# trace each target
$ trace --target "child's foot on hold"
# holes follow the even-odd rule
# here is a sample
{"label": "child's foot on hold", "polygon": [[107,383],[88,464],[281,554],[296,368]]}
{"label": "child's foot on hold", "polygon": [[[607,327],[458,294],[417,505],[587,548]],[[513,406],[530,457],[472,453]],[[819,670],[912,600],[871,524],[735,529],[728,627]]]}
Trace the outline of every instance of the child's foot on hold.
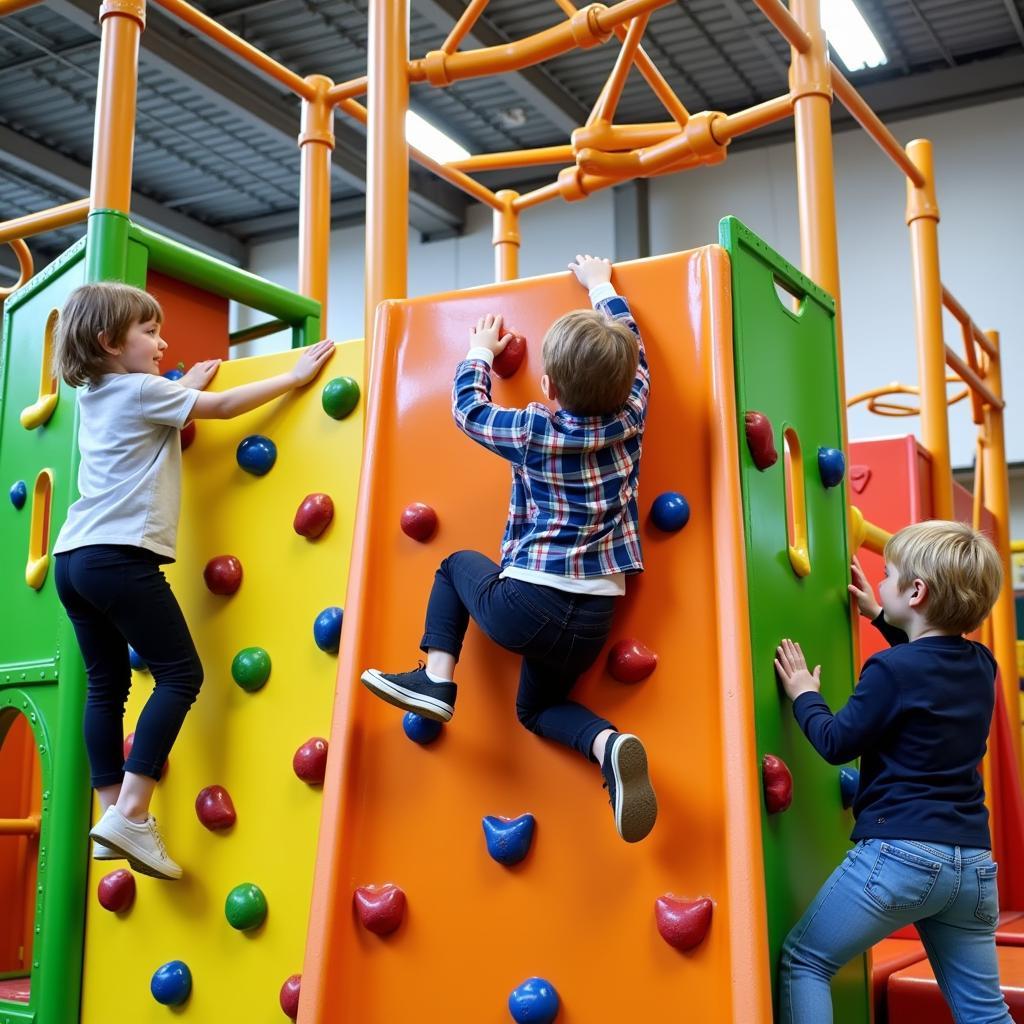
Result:
{"label": "child's foot on hold", "polygon": [[110,806],[89,834],[93,840],[122,855],[136,871],[154,877],[174,881],[182,876],[182,868],[168,856],[163,840],[157,828],[155,818],[148,816],[145,822],[134,822],[124,816],[115,806]]}
{"label": "child's foot on hold", "polygon": [[105,861],[110,860],[122,860],[126,859],[124,855],[99,842],[94,841],[92,848],[92,859]]}
{"label": "child's foot on hold", "polygon": [[453,716],[457,688],[453,682],[435,682],[428,675],[424,666],[422,662],[416,670],[396,674],[384,673],[376,669],[368,669],[361,676],[362,683],[383,700],[408,712],[412,712],[437,721],[448,722]]}
{"label": "child's foot on hold", "polygon": [[649,778],[646,752],[640,740],[633,734],[616,733],[608,740],[601,768],[615,817],[616,828],[621,838],[630,843],[640,841],[649,834],[657,819],[657,800]]}

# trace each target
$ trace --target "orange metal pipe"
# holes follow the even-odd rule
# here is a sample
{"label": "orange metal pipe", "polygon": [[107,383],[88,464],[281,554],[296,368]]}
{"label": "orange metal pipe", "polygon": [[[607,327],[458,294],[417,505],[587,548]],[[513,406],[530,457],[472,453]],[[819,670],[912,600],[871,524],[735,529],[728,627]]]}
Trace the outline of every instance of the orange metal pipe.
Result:
{"label": "orange metal pipe", "polygon": [[502,206],[493,213],[493,234],[492,241],[495,251],[495,280],[499,282],[513,280],[519,276],[519,264],[518,260],[521,241],[519,226],[519,213],[514,204],[519,195],[515,191],[502,189],[496,195]]}
{"label": "orange metal pipe", "polygon": [[476,22],[490,0],[471,0],[440,49],[447,54],[453,54]]}
{"label": "orange metal pipe", "polygon": [[634,63],[635,56],[649,19],[648,13],[631,22],[612,70],[602,90],[586,123],[590,125],[596,123],[610,123],[615,113],[628,75]]}
{"label": "orange metal pipe", "polygon": [[681,134],[683,128],[675,121],[619,125],[596,124],[577,128],[572,134],[572,144],[574,151],[578,152],[585,148],[592,148],[605,151],[628,150],[650,146]]}
{"label": "orange metal pipe", "polygon": [[[1005,444],[1002,404],[985,409],[984,471],[986,506],[994,518],[995,534],[992,538],[1000,554],[1003,568],[1002,586],[991,616],[993,649],[1000,672],[1007,709],[1019,709],[1018,669],[1016,651],[1016,624],[1011,570],[1010,515],[1010,496]],[[1002,399],[1001,363],[999,357],[999,334],[989,330],[986,339],[995,351],[986,368],[986,382],[995,395]],[[1021,757],[1021,731],[1015,727],[1010,730],[1018,765]]]}
{"label": "orange metal pipe", "polygon": [[561,196],[561,190],[559,182],[555,181],[523,194],[514,201],[514,210],[521,211],[536,206]]}
{"label": "orange metal pipe", "polygon": [[407,291],[409,173],[408,148],[405,136],[405,122],[409,96],[408,61],[409,31],[409,0],[377,0],[369,6],[367,161],[367,200],[365,292],[365,326],[368,351],[372,353],[373,324],[377,305],[386,299],[405,298]]}
{"label": "orange metal pipe", "polygon": [[943,304],[960,323],[969,329],[973,338],[989,356],[996,357],[998,350],[994,348],[985,333],[980,330],[965,309],[944,285],[942,291]]}
{"label": "orange metal pipe", "polygon": [[367,89],[367,76],[362,76],[346,82],[333,85],[328,91],[327,98],[329,103],[336,105],[347,99],[352,99],[365,94]]}
{"label": "orange metal pipe", "polygon": [[303,100],[301,130],[298,140],[301,153],[298,288],[300,293],[318,301],[321,306],[321,337],[327,337],[327,321],[329,278],[330,204],[331,155],[336,144],[333,129],[333,107],[328,98],[332,81],[324,75],[309,75],[306,81],[314,92],[314,100]]}
{"label": "orange metal pipe", "polygon": [[0,287],[0,302],[22,287],[32,276],[34,267],[32,256],[25,242],[21,238],[9,239],[9,244],[14,252],[19,265],[19,277],[13,285],[8,287]]}
{"label": "orange metal pipe", "polygon": [[711,129],[713,136],[718,143],[724,145],[739,136],[785,119],[793,114],[793,99],[788,93],[782,96],[766,101],[736,113],[719,117],[712,122]]}
{"label": "orange metal pipe", "polygon": [[1001,408],[1005,407],[1005,402],[996,396],[992,390],[987,386],[979,375],[972,370],[968,364],[946,345],[945,350],[945,363],[959,376],[961,380],[990,406]]}
{"label": "orange metal pipe", "polygon": [[924,186],[916,186],[908,179],[906,220],[910,228],[915,320],[921,395],[921,420],[922,442],[932,459],[931,479],[934,518],[953,519],[953,497],[945,373],[945,347],[942,318],[943,303],[939,259],[937,227],[940,215],[935,195],[931,142],[916,139],[907,146],[908,155],[924,178]]}
{"label": "orange metal pipe", "polygon": [[29,214],[0,223],[0,244],[17,239],[22,239],[82,221],[87,217],[89,210],[89,198],[85,198],[76,201]]}
{"label": "orange metal pipe", "polygon": [[892,133],[851,84],[836,67],[832,65],[831,72],[832,84],[835,94],[854,118],[874,140],[882,150],[917,187],[924,186],[924,180],[920,172],[908,157],[906,152]]}
{"label": "orange metal pipe", "polygon": [[21,818],[0,818],[0,835],[24,835],[31,836],[38,835],[40,830],[41,817],[38,813]]}
{"label": "orange metal pipe", "polygon": [[153,0],[153,2],[171,12],[205,36],[212,39],[303,99],[312,100],[313,94],[306,80],[183,0]]}
{"label": "orange metal pipe", "polygon": [[100,8],[101,46],[95,110],[93,156],[90,191],[90,210],[108,209],[129,213],[130,208],[136,103],[139,41],[145,22],[145,0],[106,0]]}
{"label": "orange metal pipe", "polygon": [[571,19],[522,39],[503,45],[450,54],[440,50],[429,53],[425,57],[409,62],[409,79],[414,82],[427,81],[436,86],[443,86],[459,80],[521,69],[567,52],[576,47],[584,48],[604,42],[618,25],[673,2],[673,0],[622,0],[608,9],[596,3],[575,13]]}
{"label": "orange metal pipe", "polygon": [[551,164],[572,163],[575,158],[573,147],[569,145],[562,145],[525,150],[495,153],[477,154],[461,160],[449,161],[444,166],[451,170],[466,172],[504,169]]}
{"label": "orange metal pipe", "polygon": [[808,54],[812,48],[812,38],[803,27],[809,24],[801,18],[794,17],[779,0],[753,0],[770,21],[797,52],[801,54]]}
{"label": "orange metal pipe", "polygon": [[43,1],[41,0],[0,0],[0,17],[34,6]]}

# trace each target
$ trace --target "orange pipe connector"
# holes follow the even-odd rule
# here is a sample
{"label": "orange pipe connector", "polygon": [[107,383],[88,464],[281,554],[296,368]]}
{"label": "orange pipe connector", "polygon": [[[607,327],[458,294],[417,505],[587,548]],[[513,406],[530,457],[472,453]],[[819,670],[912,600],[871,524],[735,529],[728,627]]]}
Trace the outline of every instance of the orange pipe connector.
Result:
{"label": "orange pipe connector", "polygon": [[921,394],[921,422],[922,442],[932,459],[931,479],[934,517],[941,519],[953,519],[953,496],[945,372],[946,365],[942,318],[943,299],[939,260],[937,227],[940,215],[935,193],[931,142],[916,139],[907,146],[907,154],[924,178],[924,185],[918,186],[908,179],[906,220],[910,229],[915,322]]}
{"label": "orange pipe connector", "polygon": [[500,282],[517,279],[519,275],[519,253],[521,242],[519,226],[519,213],[515,206],[515,201],[519,198],[518,193],[512,190],[504,189],[495,194],[501,205],[501,209],[494,211],[492,243],[495,251],[495,281]]}
{"label": "orange pipe connector", "polygon": [[311,75],[305,80],[314,93],[314,99],[302,101],[302,123],[298,143],[301,152],[298,287],[299,292],[318,301],[321,306],[321,337],[327,337],[331,189],[330,191],[331,162],[335,141],[333,126],[334,109],[328,98],[333,82],[327,76]]}

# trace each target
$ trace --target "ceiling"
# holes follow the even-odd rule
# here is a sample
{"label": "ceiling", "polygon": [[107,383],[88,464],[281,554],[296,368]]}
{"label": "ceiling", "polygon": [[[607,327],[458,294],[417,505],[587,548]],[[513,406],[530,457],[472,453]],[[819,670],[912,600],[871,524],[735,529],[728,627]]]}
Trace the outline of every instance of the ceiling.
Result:
{"label": "ceiling", "polygon": [[[298,101],[151,4],[140,57],[133,213],[142,222],[242,265],[251,244],[296,233],[299,182]],[[50,0],[0,20],[0,221],[88,194],[99,39],[97,0]],[[1024,94],[1024,27],[1020,0],[859,0],[859,5],[889,58],[888,66],[850,76],[879,113],[890,118]],[[789,48],[750,0],[678,0],[652,15],[643,45],[689,109],[735,110],[785,92]],[[459,83],[446,89],[414,86],[411,105],[475,153],[565,143],[571,128],[583,122],[614,61],[618,46],[614,41],[521,72]],[[367,0],[207,0],[200,8],[298,73],[323,73],[340,82],[366,73]],[[331,214],[336,224],[359,222],[364,214],[365,134],[341,114],[337,115]],[[563,16],[552,0],[492,0],[463,48],[501,44],[553,25]],[[467,202],[461,193],[417,168],[413,171],[410,222],[427,236],[445,236],[462,230]],[[461,0],[411,0],[411,55],[437,50],[465,5]],[[634,71],[619,105],[618,121],[664,120],[661,106]],[[72,243],[82,230],[77,226],[30,240],[38,267]],[[10,249],[0,246],[0,281],[15,277]],[[554,169],[518,171],[519,179],[551,178]],[[788,125],[762,132],[777,137]],[[757,135],[734,144],[757,144]],[[514,183],[506,171],[500,184]]]}

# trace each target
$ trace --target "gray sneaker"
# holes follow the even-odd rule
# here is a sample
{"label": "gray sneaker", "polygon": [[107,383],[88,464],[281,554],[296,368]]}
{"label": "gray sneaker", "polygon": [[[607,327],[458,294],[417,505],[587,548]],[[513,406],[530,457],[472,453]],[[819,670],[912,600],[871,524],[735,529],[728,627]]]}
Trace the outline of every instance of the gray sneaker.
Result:
{"label": "gray sneaker", "polygon": [[136,871],[150,876],[167,880],[178,880],[182,874],[182,868],[169,857],[153,816],[149,815],[144,823],[137,823],[128,819],[114,806],[110,806],[90,833],[91,839],[124,856]]}
{"label": "gray sneaker", "polygon": [[649,778],[646,752],[640,740],[633,734],[616,733],[609,739],[601,768],[615,817],[616,828],[621,838],[630,844],[646,837],[654,826],[657,816],[657,800]]}

